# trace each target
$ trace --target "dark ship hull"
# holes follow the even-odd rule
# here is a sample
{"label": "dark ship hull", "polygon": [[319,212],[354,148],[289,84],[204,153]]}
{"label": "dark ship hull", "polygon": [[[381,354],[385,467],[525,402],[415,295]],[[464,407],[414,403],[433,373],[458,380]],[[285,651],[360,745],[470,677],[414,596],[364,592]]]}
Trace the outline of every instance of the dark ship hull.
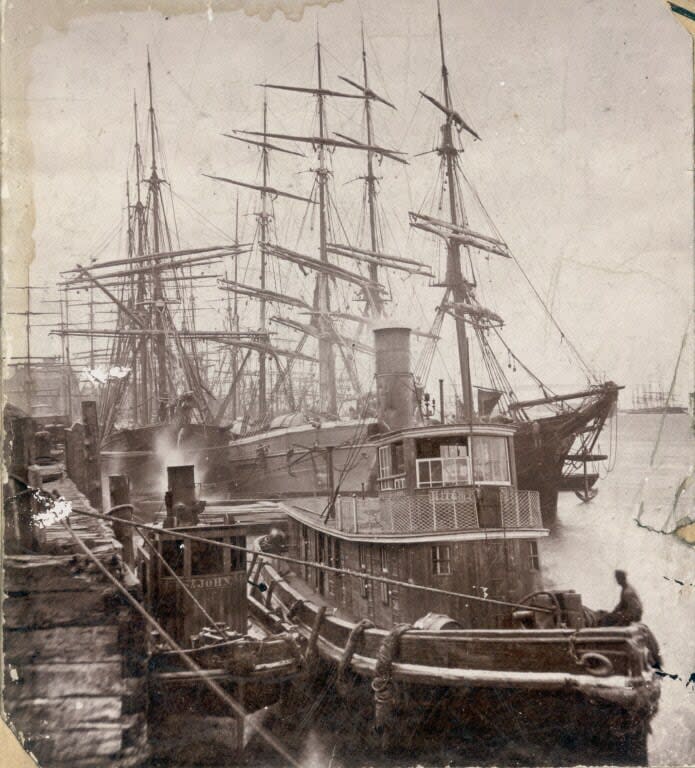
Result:
{"label": "dark ship hull", "polygon": [[[440,747],[442,741],[464,733],[477,760],[541,765],[551,759],[558,764],[646,765],[649,724],[657,710],[660,692],[659,682],[642,657],[647,629],[640,625],[610,628],[558,628],[542,630],[434,628],[422,631],[400,623],[381,628],[325,609],[334,604],[293,576],[277,573],[267,560],[259,573],[271,588],[271,603],[257,595],[249,599],[252,613],[271,627],[282,628],[273,607],[291,616],[303,642],[314,655],[312,670],[327,685],[333,684],[358,729],[391,753]],[[577,657],[611,658],[612,673],[608,676],[590,672],[577,663]],[[548,711],[562,711],[562,720],[547,719]],[[369,727],[373,712],[378,726]],[[391,666],[384,685],[384,668]]]}
{"label": "dark ship hull", "polygon": [[[515,454],[517,465],[517,478],[519,489],[536,490],[540,493],[541,513],[545,525],[553,525],[556,519],[558,495],[561,490],[581,491],[592,488],[598,478],[595,473],[568,474],[566,470],[573,445],[579,436],[593,434],[597,435],[617,404],[618,386],[606,384],[579,406],[564,413],[520,423],[515,438]],[[577,462],[581,463],[581,453],[577,453]]]}

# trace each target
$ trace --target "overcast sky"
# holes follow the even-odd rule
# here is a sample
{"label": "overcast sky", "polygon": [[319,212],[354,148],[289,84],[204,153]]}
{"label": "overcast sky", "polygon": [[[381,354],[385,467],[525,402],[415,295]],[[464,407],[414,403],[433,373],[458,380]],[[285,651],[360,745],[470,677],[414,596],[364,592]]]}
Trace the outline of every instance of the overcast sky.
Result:
{"label": "overcast sky", "polygon": [[[689,35],[674,21],[665,3],[621,0],[442,0],[450,71],[457,105],[483,138],[481,142],[464,141],[463,165],[492,218],[570,337],[597,372],[634,388],[658,374],[668,384],[688,317],[692,295],[691,55]],[[436,138],[436,117],[417,92],[422,89],[438,94],[438,57],[434,3],[421,0],[348,0],[306,10],[299,22],[276,12],[268,22],[240,11],[166,17],[149,11],[95,15],[74,20],[63,30],[46,29],[32,53],[32,78],[28,90],[30,135],[34,150],[35,256],[31,282],[55,283],[56,273],[99,251],[99,258],[120,257],[118,233],[132,136],[132,92],[144,103],[146,46],[150,48],[155,80],[155,97],[167,160],[167,178],[183,201],[176,206],[182,243],[210,243],[221,238],[198,214],[225,232],[233,232],[233,190],[215,185],[200,173],[213,172],[253,181],[258,155],[219,136],[231,128],[259,128],[262,81],[308,85],[312,82],[317,21],[325,51],[326,85],[345,89],[337,75],[360,78],[359,19],[364,18],[374,86],[398,106],[398,113],[377,109],[376,120],[379,142],[414,154],[431,149]],[[510,343],[555,386],[575,383],[555,352],[557,337],[517,286],[519,275],[502,281],[494,304],[508,322]],[[436,158],[426,154],[403,169],[385,161],[381,167],[383,204],[392,227],[389,248],[414,257],[427,241],[407,235],[407,210],[420,207],[435,178]],[[303,132],[310,128],[313,105],[304,97],[271,94],[271,125],[276,131]],[[341,102],[329,113],[332,129],[359,132],[358,104]],[[307,191],[312,178],[279,161],[276,185]],[[351,156],[336,171],[337,194],[353,200],[357,185],[349,185]],[[37,330],[33,343],[39,351],[50,351],[43,331]],[[692,385],[686,374],[678,384],[683,395]],[[250,199],[241,198],[242,210],[249,211]]]}

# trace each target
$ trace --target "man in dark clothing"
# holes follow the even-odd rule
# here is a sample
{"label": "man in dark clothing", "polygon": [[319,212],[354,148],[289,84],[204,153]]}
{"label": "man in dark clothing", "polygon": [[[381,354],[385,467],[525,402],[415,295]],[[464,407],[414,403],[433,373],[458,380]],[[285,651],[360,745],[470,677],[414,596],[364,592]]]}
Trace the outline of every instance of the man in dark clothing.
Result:
{"label": "man in dark clothing", "polygon": [[642,618],[643,609],[641,601],[634,588],[628,583],[626,572],[621,570],[615,570],[615,579],[621,588],[621,596],[618,605],[609,613],[604,616],[600,621],[600,626],[627,626],[632,623],[640,622]]}

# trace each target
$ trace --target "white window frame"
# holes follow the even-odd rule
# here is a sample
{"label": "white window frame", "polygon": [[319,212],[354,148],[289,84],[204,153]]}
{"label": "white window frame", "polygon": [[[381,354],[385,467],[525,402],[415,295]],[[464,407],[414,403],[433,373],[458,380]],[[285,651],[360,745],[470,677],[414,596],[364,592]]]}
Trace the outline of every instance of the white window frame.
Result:
{"label": "white window frame", "polygon": [[393,459],[391,447],[390,443],[389,445],[379,447],[379,478],[383,479],[391,477],[393,474],[393,470],[392,461]]}
{"label": "white window frame", "polygon": [[[451,575],[451,545],[432,545],[432,569],[433,575],[440,576]],[[445,564],[446,570],[442,569]],[[447,556],[442,557],[443,553]]]}
{"label": "white window frame", "polygon": [[[476,485],[511,486],[511,468],[509,452],[509,444],[507,438],[490,435],[472,437],[471,455],[473,460],[472,465],[470,469],[470,473],[472,477],[472,483]],[[503,440],[508,480],[479,480],[475,479],[475,473],[478,463],[475,451],[477,442],[481,439]]]}
{"label": "white window frame", "polygon": [[[416,461],[416,478],[417,488],[422,489],[426,489],[459,486],[472,484],[471,475],[471,465],[469,456],[451,458],[441,458],[437,457],[418,459]],[[434,465],[439,466],[441,473],[441,480],[432,481],[432,468]],[[430,481],[421,480],[422,473],[421,468],[426,465],[429,467],[429,473]],[[455,479],[452,481],[446,481],[446,475],[449,467],[454,469],[453,475]],[[465,467],[465,478],[458,478],[460,467]]]}

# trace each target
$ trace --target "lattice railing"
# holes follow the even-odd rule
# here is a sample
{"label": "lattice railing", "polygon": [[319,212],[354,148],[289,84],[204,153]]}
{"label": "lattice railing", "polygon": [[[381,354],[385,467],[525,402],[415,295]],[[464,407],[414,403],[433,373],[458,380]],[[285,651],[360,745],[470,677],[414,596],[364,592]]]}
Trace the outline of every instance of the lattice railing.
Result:
{"label": "lattice railing", "polygon": [[502,487],[500,491],[500,500],[504,527],[511,528],[538,528],[542,527],[539,492]]}
{"label": "lattice railing", "polygon": [[479,528],[474,490],[468,488],[420,490],[414,494],[390,493],[382,497],[382,525],[384,530],[396,532],[423,532]]}
{"label": "lattice railing", "polygon": [[[401,533],[420,533],[461,530],[475,530],[481,528],[475,488],[469,487],[458,488],[421,489],[411,493],[403,491],[384,492],[379,499],[364,500],[355,495],[338,497],[336,503],[336,527],[345,532],[352,533],[374,531]],[[510,528],[542,528],[539,495],[537,491],[522,491],[502,486],[499,490],[500,513],[494,524],[489,522],[488,526]]]}

